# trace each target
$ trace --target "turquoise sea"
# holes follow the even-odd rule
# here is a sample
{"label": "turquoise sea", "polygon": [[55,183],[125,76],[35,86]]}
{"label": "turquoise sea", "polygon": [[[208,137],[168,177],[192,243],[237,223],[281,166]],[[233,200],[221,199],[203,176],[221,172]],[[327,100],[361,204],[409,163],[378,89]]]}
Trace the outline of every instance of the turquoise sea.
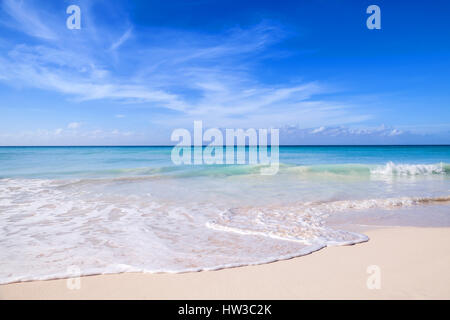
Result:
{"label": "turquoise sea", "polygon": [[397,225],[450,226],[450,146],[304,146],[298,147],[280,147],[278,170],[275,175],[263,175],[259,164],[201,165],[174,164],[171,157],[173,147],[0,147],[0,283],[40,279],[60,278],[81,275],[138,271],[151,272],[180,272],[224,268],[234,266],[263,263],[307,254],[327,246],[352,244],[369,240],[364,234],[365,229]]}

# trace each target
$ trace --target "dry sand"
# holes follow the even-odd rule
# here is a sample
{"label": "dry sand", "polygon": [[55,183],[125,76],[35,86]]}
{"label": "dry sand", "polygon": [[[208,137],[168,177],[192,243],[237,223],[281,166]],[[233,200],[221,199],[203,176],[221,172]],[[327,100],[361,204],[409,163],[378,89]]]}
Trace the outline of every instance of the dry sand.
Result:
{"label": "dry sand", "polygon": [[[371,238],[369,242],[353,246],[335,247],[326,248],[310,255],[289,260],[256,266],[251,266],[207,272],[176,274],[148,274],[134,273],[81,277],[81,288],[77,290],[68,290],[66,280],[38,281],[5,285],[0,286],[0,299],[7,299],[450,299],[450,228],[397,228],[374,229],[366,233]],[[367,279],[371,276],[367,272],[367,268],[373,264],[379,267],[381,288],[369,290],[367,286]]]}

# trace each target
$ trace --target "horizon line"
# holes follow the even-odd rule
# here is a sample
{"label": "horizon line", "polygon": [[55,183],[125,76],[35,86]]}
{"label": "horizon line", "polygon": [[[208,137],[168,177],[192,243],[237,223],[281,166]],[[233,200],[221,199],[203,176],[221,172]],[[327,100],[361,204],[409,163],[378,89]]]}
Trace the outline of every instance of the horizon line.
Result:
{"label": "horizon line", "polygon": [[[166,145],[10,145],[0,145],[0,148],[34,148],[62,148],[77,147],[81,148],[96,147],[100,147],[104,148],[109,147],[173,147],[188,148],[199,147],[201,146],[188,146]],[[422,147],[431,146],[450,146],[450,144],[313,144],[293,145],[287,144],[285,145],[278,145],[278,147],[398,147],[413,146]],[[231,146],[236,147],[259,147],[259,145],[230,145],[216,146],[202,145],[201,147],[227,147]],[[265,147],[272,147],[270,144]]]}

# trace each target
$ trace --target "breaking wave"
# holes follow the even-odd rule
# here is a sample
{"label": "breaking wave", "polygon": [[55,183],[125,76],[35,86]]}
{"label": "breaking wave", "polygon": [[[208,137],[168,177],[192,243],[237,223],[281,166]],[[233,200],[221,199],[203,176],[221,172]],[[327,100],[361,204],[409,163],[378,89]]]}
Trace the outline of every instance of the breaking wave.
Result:
{"label": "breaking wave", "polygon": [[429,204],[439,204],[450,203],[450,196],[424,198],[416,197],[409,197],[378,199],[350,200],[299,203],[293,206],[269,208],[234,208],[221,213],[218,219],[207,223],[207,227],[217,230],[246,234],[260,235],[271,238],[298,242],[306,244],[315,244],[320,243],[324,246],[331,245],[343,245],[352,244],[368,240],[365,236],[344,231],[337,231],[325,226],[325,219],[332,214],[348,211],[375,209],[387,210]]}

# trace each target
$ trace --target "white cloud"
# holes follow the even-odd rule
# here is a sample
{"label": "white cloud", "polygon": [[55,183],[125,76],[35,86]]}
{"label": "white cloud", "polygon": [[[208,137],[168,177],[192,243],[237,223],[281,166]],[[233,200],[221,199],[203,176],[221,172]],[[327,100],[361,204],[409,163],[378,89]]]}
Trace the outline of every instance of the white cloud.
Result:
{"label": "white cloud", "polygon": [[40,38],[47,40],[55,40],[58,38],[56,33],[48,26],[41,21],[46,21],[43,17],[44,14],[41,11],[40,15],[37,10],[27,5],[27,2],[20,0],[3,0],[3,8],[9,15],[13,19],[18,23],[10,24],[14,27],[32,36]]}
{"label": "white cloud", "polygon": [[405,132],[395,128],[387,127],[383,125],[376,127],[349,127],[339,126],[327,127],[323,126],[316,128],[301,128],[295,125],[293,126],[285,126],[280,129],[280,144],[301,144],[305,143],[310,144],[325,144],[329,143],[338,144],[382,144],[403,143],[413,136],[413,140],[417,140],[422,139],[420,135],[416,135],[410,132]]}
{"label": "white cloud", "polygon": [[110,50],[116,50],[132,36],[132,28],[129,28],[118,40],[111,45]]}
{"label": "white cloud", "polygon": [[79,122],[72,122],[68,124],[67,128],[70,129],[78,129],[82,124]]}
{"label": "white cloud", "polygon": [[[349,145],[382,144],[407,144],[411,142],[425,144],[432,144],[447,143],[450,136],[450,131],[446,135],[432,134],[419,134],[407,131],[400,132],[400,130],[383,126],[368,128],[353,128],[340,126],[336,127],[324,127],[321,131],[316,130],[320,128],[301,128],[298,126],[285,126],[280,129],[280,145],[328,145],[333,144],[340,145],[344,144]],[[165,133],[156,138],[154,137],[161,133],[142,132],[98,129],[92,130],[62,130],[61,128],[52,130],[42,129],[12,133],[0,133],[0,145],[4,146],[23,145],[137,145],[168,145],[172,143],[169,138],[171,136]],[[392,135],[393,130],[398,134]]]}
{"label": "white cloud", "polygon": [[390,131],[389,136],[394,136],[399,135],[403,133],[403,131],[396,129],[394,129]]}
{"label": "white cloud", "polygon": [[121,131],[117,130],[109,131],[100,129],[90,130],[64,130],[60,128],[52,130],[44,129],[31,130],[13,133],[0,133],[0,146],[41,145],[123,145],[136,144],[136,141],[140,141],[140,144],[147,145],[149,144],[149,137],[142,134],[142,133],[130,131]]}
{"label": "white cloud", "polygon": [[[53,41],[51,46],[46,42],[36,45],[12,44],[10,51],[0,57],[0,80],[11,84],[58,92],[75,101],[111,100],[122,103],[139,104],[144,107],[170,110],[170,117],[163,114],[153,121],[167,126],[180,125],[200,119],[212,126],[278,126],[294,122],[307,123],[311,126],[356,123],[366,120],[370,115],[360,113],[351,104],[317,98],[332,91],[321,82],[299,82],[277,85],[263,83],[254,76],[254,68],[262,66],[265,58],[265,50],[285,37],[285,33],[279,26],[264,21],[250,28],[235,28],[212,35],[165,29],[150,30],[146,36],[133,32],[133,27],[125,24],[114,28],[96,25],[97,20],[91,19],[90,28],[82,29],[83,37],[70,37],[70,41],[62,37]],[[41,26],[39,34],[50,36],[45,30],[53,32],[66,32],[64,24],[54,17],[45,21],[47,25]],[[38,10],[29,6],[27,19],[17,13],[11,15],[16,21],[16,28],[25,20],[29,34]],[[132,36],[141,37],[139,52],[121,46]],[[134,66],[123,69],[115,50],[121,48],[121,56],[126,56],[126,64]],[[8,0],[13,13],[18,10],[16,1]],[[89,16],[89,9],[83,9],[83,16]],[[117,30],[126,30],[125,34],[117,34]],[[121,114],[115,118],[123,118]]]}

